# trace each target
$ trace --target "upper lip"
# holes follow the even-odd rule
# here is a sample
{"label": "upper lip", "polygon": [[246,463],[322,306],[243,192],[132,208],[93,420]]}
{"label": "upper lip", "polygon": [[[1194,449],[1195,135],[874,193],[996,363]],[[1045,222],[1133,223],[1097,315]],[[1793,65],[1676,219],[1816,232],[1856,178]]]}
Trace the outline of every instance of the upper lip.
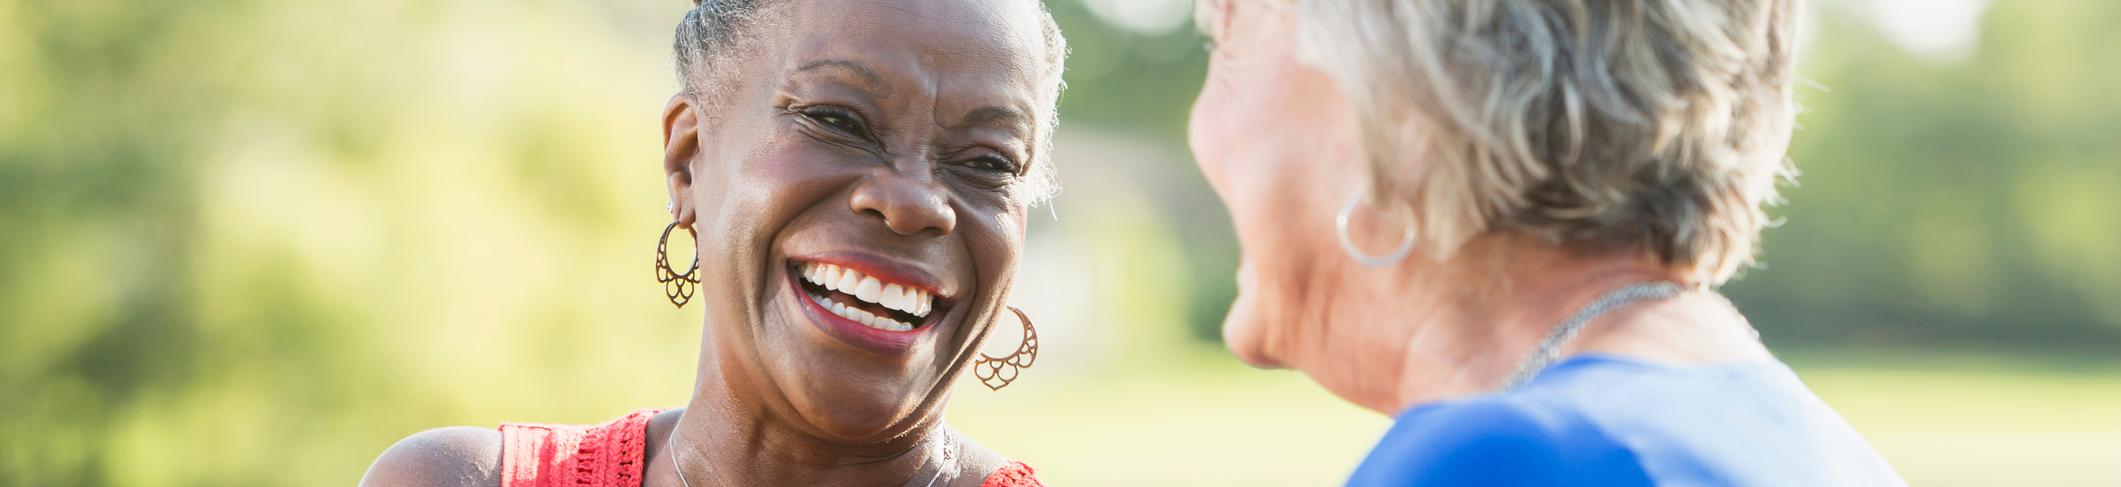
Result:
{"label": "upper lip", "polygon": [[825,263],[851,269],[880,280],[926,291],[939,300],[951,298],[955,292],[954,286],[947,286],[938,278],[918,263],[862,252],[845,251],[810,256],[790,257],[793,261]]}

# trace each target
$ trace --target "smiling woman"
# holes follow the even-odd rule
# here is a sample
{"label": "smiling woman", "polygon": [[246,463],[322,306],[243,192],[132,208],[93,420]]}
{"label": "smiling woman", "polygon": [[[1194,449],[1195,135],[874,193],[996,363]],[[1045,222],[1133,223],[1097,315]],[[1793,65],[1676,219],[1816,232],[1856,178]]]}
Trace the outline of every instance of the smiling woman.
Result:
{"label": "smiling woman", "polygon": [[1296,368],[1336,396],[1396,419],[1349,479],[1349,485],[1903,485],[1893,468],[1764,345],[1744,313],[1714,290],[1752,260],[1794,125],[1794,50],[1800,1],[1330,0],[1200,2],[1201,23],[1215,48],[1189,130],[1196,161],[1231,213],[1242,258],[1238,294],[1224,323],[1225,344],[1254,366]]}
{"label": "smiling woman", "polygon": [[[662,112],[665,154],[659,170],[668,183],[673,222],[658,245],[657,277],[679,307],[696,297],[707,311],[692,399],[685,408],[637,411],[614,422],[595,426],[515,425],[444,428],[415,434],[387,450],[369,470],[365,485],[1037,485],[1029,467],[984,449],[942,423],[942,411],[956,378],[973,368],[1029,365],[1036,343],[1022,344],[1019,355],[994,360],[977,352],[994,326],[1030,325],[1005,305],[1023,248],[1026,211],[1055,192],[1048,151],[1065,47],[1049,15],[1036,0],[783,1],[711,0],[695,5],[677,29],[675,48],[682,88]],[[679,227],[694,235],[694,266],[683,273],[670,266],[669,239]]]}

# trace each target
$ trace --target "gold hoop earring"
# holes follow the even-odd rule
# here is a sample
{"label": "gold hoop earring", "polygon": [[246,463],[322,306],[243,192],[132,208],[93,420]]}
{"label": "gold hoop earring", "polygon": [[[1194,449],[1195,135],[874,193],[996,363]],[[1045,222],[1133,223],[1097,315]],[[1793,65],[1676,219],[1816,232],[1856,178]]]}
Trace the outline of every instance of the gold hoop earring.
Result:
{"label": "gold hoop earring", "polygon": [[1007,308],[1016,314],[1023,326],[1024,338],[1015,352],[1005,357],[995,357],[982,353],[974,362],[974,376],[992,390],[999,390],[1016,380],[1021,369],[1028,368],[1035,363],[1038,352],[1038,341],[1034,326],[1023,311],[1014,307]]}
{"label": "gold hoop earring", "polygon": [[[694,246],[693,261],[689,269],[681,274],[670,267],[667,257],[667,241],[673,229],[678,228],[679,224],[674,221],[662,231],[657,245],[655,262],[656,280],[664,286],[666,296],[676,307],[681,308],[693,297],[700,280],[698,276],[699,263],[696,245]],[[696,240],[697,236],[690,226],[685,226],[686,231]]]}

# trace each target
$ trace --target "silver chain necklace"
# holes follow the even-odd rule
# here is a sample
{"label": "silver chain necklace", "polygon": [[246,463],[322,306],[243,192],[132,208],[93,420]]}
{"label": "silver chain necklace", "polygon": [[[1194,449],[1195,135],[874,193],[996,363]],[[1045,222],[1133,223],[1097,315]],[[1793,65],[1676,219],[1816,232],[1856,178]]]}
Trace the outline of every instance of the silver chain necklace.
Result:
{"label": "silver chain necklace", "polygon": [[1659,281],[1631,284],[1600,296],[1555,326],[1538,344],[1531,355],[1519,364],[1503,387],[1504,390],[1514,389],[1524,384],[1558,357],[1562,347],[1574,338],[1582,328],[1601,315],[1622,307],[1640,302],[1667,299],[1686,292],[1688,288],[1672,282]]}
{"label": "silver chain necklace", "polygon": [[[948,447],[949,441],[948,430],[940,433],[946,435],[942,445],[937,447],[941,464],[937,466],[936,472],[925,485],[929,487],[933,487],[943,473],[954,464],[954,452]],[[692,487],[685,475],[682,466],[678,459],[676,451],[679,443],[680,428],[674,427],[667,445],[668,455],[674,470],[679,478],[683,487]]]}

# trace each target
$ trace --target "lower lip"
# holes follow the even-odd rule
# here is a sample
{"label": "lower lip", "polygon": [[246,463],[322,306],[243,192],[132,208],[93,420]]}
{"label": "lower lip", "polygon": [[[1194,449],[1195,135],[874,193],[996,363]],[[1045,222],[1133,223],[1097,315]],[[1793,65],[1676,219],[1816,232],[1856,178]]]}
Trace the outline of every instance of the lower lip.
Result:
{"label": "lower lip", "polygon": [[791,291],[814,325],[827,334],[853,346],[881,354],[894,355],[904,355],[910,350],[915,342],[930,329],[935,328],[932,324],[924,324],[909,331],[897,331],[878,329],[839,316],[824,308],[811,299],[811,294],[802,287],[798,277],[791,273],[789,278]]}

